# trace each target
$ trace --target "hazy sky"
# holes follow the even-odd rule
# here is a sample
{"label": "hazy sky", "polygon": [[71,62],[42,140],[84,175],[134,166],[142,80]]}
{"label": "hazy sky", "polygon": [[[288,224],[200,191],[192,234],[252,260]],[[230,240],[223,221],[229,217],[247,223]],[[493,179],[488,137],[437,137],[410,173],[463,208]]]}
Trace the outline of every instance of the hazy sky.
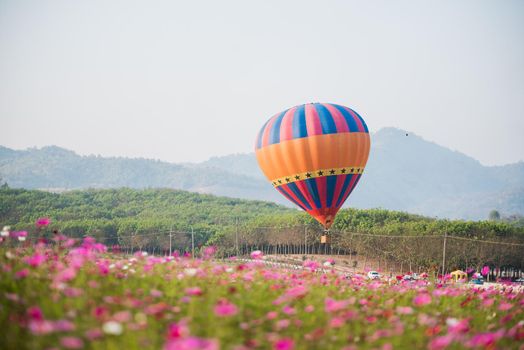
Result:
{"label": "hazy sky", "polygon": [[0,0],[0,145],[17,149],[54,144],[74,150],[79,153],[153,158],[176,162],[206,160],[209,156],[252,151],[256,134],[266,119],[283,109],[306,102],[334,102],[352,107],[362,115],[372,131],[388,126],[396,126],[471,156],[488,165],[524,161],[524,1],[346,1],[246,1],[109,1],[44,1]]}

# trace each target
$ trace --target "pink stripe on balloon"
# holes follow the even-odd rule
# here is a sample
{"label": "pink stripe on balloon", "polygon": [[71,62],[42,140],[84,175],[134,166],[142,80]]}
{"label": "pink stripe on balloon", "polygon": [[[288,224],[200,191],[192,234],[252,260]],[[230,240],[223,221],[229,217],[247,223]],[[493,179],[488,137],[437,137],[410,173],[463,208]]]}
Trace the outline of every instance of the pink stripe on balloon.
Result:
{"label": "pink stripe on balloon", "polygon": [[312,104],[306,104],[305,107],[305,113],[307,132],[308,136],[321,135],[323,134],[322,129],[322,128],[318,114],[315,108]]}
{"label": "pink stripe on balloon", "polygon": [[284,184],[284,185],[277,187],[286,193],[287,195],[295,200],[303,210],[307,211],[307,207],[304,202],[299,199],[289,187],[287,184]]}
{"label": "pink stripe on balloon", "polygon": [[342,188],[347,175],[343,174],[345,175],[339,175],[338,174],[334,192],[333,194],[332,207],[332,208],[335,207],[341,193]]}
{"label": "pink stripe on balloon", "polygon": [[350,114],[354,119],[358,127],[359,132],[365,132],[365,129],[360,119],[355,113],[354,111],[349,108],[345,107],[344,107]]}
{"label": "pink stripe on balloon", "polygon": [[287,111],[282,119],[281,123],[280,132],[280,142],[293,139],[293,129],[292,127],[293,117],[297,107],[293,107]]}
{"label": "pink stripe on balloon", "polygon": [[315,204],[310,192],[306,185],[305,181],[303,180],[301,181],[299,181],[295,182],[295,183],[297,187],[300,191],[310,206],[311,208],[315,208]]}
{"label": "pink stripe on balloon", "polygon": [[326,175],[321,177],[315,178],[316,183],[321,204],[321,208],[326,208],[327,206],[327,179]]}
{"label": "pink stripe on balloon", "polygon": [[276,119],[277,115],[274,115],[267,124],[263,132],[261,147],[264,147],[268,145],[269,143],[269,141],[270,131]]}
{"label": "pink stripe on balloon", "polygon": [[335,125],[336,125],[337,133],[350,132],[349,128],[345,119],[338,109],[333,106],[329,104],[322,104],[330,113],[333,118]]}

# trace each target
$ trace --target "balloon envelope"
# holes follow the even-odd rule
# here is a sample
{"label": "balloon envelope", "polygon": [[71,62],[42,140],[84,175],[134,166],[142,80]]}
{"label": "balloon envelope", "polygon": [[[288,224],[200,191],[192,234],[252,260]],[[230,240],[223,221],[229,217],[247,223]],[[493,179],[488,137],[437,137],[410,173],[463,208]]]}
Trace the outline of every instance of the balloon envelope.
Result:
{"label": "balloon envelope", "polygon": [[293,107],[275,115],[267,121],[258,134],[255,146],[256,157],[263,172],[277,190],[288,199],[307,212],[317,220],[327,229],[331,226],[338,211],[360,180],[369,155],[370,141],[368,129],[362,117],[350,108],[334,104],[322,103],[312,103]]}

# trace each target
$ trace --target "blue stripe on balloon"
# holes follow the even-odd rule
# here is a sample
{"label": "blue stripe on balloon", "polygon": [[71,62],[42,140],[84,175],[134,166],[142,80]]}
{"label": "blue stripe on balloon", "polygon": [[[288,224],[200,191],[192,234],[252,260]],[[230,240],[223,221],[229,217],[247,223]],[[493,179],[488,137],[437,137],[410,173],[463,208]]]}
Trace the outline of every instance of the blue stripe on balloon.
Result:
{"label": "blue stripe on balloon", "polygon": [[343,202],[343,200],[344,194],[348,187],[353,176],[357,176],[354,174],[350,174],[348,175],[347,175],[340,192],[339,198],[338,198],[336,203],[336,207],[340,207]]}
{"label": "blue stripe on balloon", "polygon": [[332,175],[327,177],[327,199],[326,204],[328,208],[332,208],[333,197],[337,180],[338,175]]}
{"label": "blue stripe on balloon", "polygon": [[356,175],[353,175],[357,177],[352,186],[349,190],[347,194],[347,195],[343,196],[345,197],[343,199],[342,197],[341,206],[351,194],[352,192],[356,187],[361,177],[361,175],[354,174]]}
{"label": "blue stripe on balloon", "polygon": [[290,183],[286,185],[288,186],[288,188],[292,191],[302,204],[304,204],[307,209],[312,210],[311,206],[310,205],[303,195],[300,190],[295,183]]}
{"label": "blue stripe on balloon", "polygon": [[317,112],[322,128],[322,133],[325,134],[330,134],[335,133],[337,132],[336,125],[333,119],[333,117],[327,108],[320,104],[316,104],[312,105],[314,106]]}
{"label": "blue stripe on balloon", "polygon": [[321,204],[317,183],[316,183],[315,179],[310,178],[305,180],[305,183],[307,187],[309,193],[314,202],[317,209],[320,209],[322,205]]}
{"label": "blue stripe on balloon", "polygon": [[359,132],[359,129],[357,124],[353,116],[343,107],[342,106],[333,104],[334,107],[342,114],[346,121],[350,132]]}
{"label": "blue stripe on balloon", "polygon": [[286,110],[280,114],[275,120],[270,131],[269,136],[269,140],[268,145],[274,144],[280,142],[280,129],[282,120],[287,110]]}
{"label": "blue stripe on balloon", "polygon": [[258,136],[257,140],[256,149],[258,149],[262,147],[262,139],[264,132],[265,129],[267,125],[271,119],[272,118],[268,119],[261,129]]}
{"label": "blue stripe on balloon", "polygon": [[307,137],[307,130],[305,112],[305,105],[300,105],[302,106],[298,106],[294,113],[292,125],[293,134],[293,138],[300,138]]}
{"label": "blue stripe on balloon", "polygon": [[351,112],[352,110],[354,114],[355,112],[355,115],[357,115],[361,122],[364,127],[366,133],[369,133],[368,128],[364,120],[357,112],[350,108]]}
{"label": "blue stripe on balloon", "polygon": [[304,210],[306,210],[305,207],[298,202],[287,193],[283,188],[285,185],[277,187],[276,188],[277,190],[289,200],[294,203],[299,207]]}

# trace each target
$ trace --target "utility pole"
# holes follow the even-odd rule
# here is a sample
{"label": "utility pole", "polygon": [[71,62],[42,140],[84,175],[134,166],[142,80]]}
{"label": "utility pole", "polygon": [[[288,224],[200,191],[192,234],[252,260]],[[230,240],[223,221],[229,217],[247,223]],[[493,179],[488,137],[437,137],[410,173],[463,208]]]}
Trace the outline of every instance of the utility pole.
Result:
{"label": "utility pole", "polygon": [[304,229],[304,237],[305,255],[309,254],[308,253],[307,248],[307,226],[305,226]]}
{"label": "utility pole", "polygon": [[443,245],[443,252],[442,269],[442,278],[444,278],[445,273],[446,255],[446,250],[447,234],[447,230],[444,234]]}
{"label": "utility pole", "polygon": [[173,227],[172,227],[169,233],[169,256],[172,256],[172,237]]}
{"label": "utility pole", "polygon": [[194,233],[192,225],[191,227],[191,231],[192,247],[192,256],[194,259]]}
{"label": "utility pole", "polygon": [[235,243],[236,247],[236,255],[238,258],[239,254],[239,248],[238,233],[238,229],[239,221],[237,216],[236,218],[236,239],[235,237],[236,245]]}

